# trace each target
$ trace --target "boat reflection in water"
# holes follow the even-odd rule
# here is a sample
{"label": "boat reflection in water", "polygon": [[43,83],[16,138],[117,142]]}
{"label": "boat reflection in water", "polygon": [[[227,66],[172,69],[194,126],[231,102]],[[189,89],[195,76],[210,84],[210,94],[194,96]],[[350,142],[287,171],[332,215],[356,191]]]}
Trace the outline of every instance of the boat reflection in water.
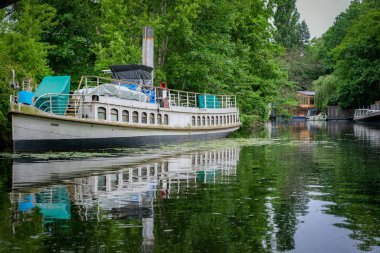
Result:
{"label": "boat reflection in water", "polygon": [[[23,213],[31,213],[38,210],[43,217],[43,222],[47,224],[59,220],[70,220],[74,212],[79,216],[81,221],[96,220],[120,219],[129,218],[141,220],[143,243],[144,250],[150,252],[153,248],[154,237],[153,233],[154,221],[154,199],[169,198],[183,190],[204,183],[211,184],[221,182],[228,182],[230,176],[236,175],[237,162],[239,158],[239,146],[234,148],[212,151],[196,151],[189,154],[172,157],[157,158],[148,160],[144,156],[140,157],[140,164],[137,157],[101,158],[76,161],[21,162],[15,161],[13,167],[13,191],[10,195],[15,215],[14,223],[19,222],[17,218]],[[68,168],[65,172],[63,168]]]}
{"label": "boat reflection in water", "polygon": [[380,130],[379,125],[373,124],[354,124],[354,133],[355,137],[359,139],[359,140],[368,141],[371,146],[375,146],[376,147],[380,146]]}

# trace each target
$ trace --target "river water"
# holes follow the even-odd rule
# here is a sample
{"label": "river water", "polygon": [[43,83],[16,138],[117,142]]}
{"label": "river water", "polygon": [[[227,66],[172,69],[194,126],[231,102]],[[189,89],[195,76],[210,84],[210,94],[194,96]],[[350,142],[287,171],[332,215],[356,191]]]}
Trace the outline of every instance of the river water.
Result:
{"label": "river water", "polygon": [[380,252],[380,126],[362,125],[344,122],[296,122],[291,124],[269,124],[258,137],[234,138],[203,142],[193,142],[165,146],[72,153],[0,154],[0,252],[335,252]]}

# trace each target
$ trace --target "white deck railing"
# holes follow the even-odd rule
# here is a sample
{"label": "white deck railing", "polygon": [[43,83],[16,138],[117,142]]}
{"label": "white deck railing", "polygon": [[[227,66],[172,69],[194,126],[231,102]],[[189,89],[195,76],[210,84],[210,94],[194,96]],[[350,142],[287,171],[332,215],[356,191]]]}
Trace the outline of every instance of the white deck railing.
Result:
{"label": "white deck railing", "polygon": [[[192,92],[169,89],[157,87],[153,87],[149,85],[138,85],[140,90],[153,90],[155,95],[154,103],[163,103],[163,100],[167,100],[169,106],[197,107],[203,104],[202,108],[233,108],[237,107],[236,96],[234,95],[216,95],[201,93]],[[96,87],[103,84],[112,84],[116,85],[120,89],[123,85],[130,84],[136,84],[130,82],[102,77],[96,76],[82,76],[78,89],[85,89]],[[198,101],[201,99],[203,101]]]}
{"label": "white deck railing", "polygon": [[[119,91],[112,96],[116,97],[120,97],[121,92],[120,91],[124,84],[133,84],[122,80],[119,80],[95,76],[83,76],[77,89],[81,91],[80,93],[66,94],[47,93],[39,97],[34,100],[32,106],[40,111],[62,115],[78,117],[82,117],[83,112],[91,105],[87,105],[84,101],[93,101],[93,98],[85,99],[95,94],[87,94],[87,89],[98,87],[103,84],[114,84]],[[175,90],[144,85],[139,85],[138,88],[142,93],[143,90],[155,92],[153,97],[146,96],[148,100],[143,102],[158,104],[162,107],[186,107],[207,109],[230,108],[237,108],[236,96],[232,95],[213,95],[209,94]],[[12,95],[10,99],[11,106],[18,104]]]}

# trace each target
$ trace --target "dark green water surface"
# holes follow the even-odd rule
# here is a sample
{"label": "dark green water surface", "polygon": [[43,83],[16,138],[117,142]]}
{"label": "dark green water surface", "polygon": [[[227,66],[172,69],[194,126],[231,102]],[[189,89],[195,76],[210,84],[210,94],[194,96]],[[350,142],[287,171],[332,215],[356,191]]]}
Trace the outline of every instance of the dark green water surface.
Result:
{"label": "dark green water surface", "polygon": [[155,147],[75,153],[16,154],[0,153],[0,252],[249,252],[380,252],[380,126],[338,122],[292,123],[269,125],[260,138],[230,138],[221,140]]}

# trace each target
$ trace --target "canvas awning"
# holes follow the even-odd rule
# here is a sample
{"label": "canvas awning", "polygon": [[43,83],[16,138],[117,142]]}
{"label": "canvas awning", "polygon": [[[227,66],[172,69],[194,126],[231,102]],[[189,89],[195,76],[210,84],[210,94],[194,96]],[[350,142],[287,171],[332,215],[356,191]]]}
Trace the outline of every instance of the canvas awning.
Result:
{"label": "canvas awning", "polygon": [[110,68],[112,74],[112,78],[127,81],[125,82],[140,84],[152,85],[152,78],[153,68],[145,65],[132,64],[130,65],[111,65]]}

